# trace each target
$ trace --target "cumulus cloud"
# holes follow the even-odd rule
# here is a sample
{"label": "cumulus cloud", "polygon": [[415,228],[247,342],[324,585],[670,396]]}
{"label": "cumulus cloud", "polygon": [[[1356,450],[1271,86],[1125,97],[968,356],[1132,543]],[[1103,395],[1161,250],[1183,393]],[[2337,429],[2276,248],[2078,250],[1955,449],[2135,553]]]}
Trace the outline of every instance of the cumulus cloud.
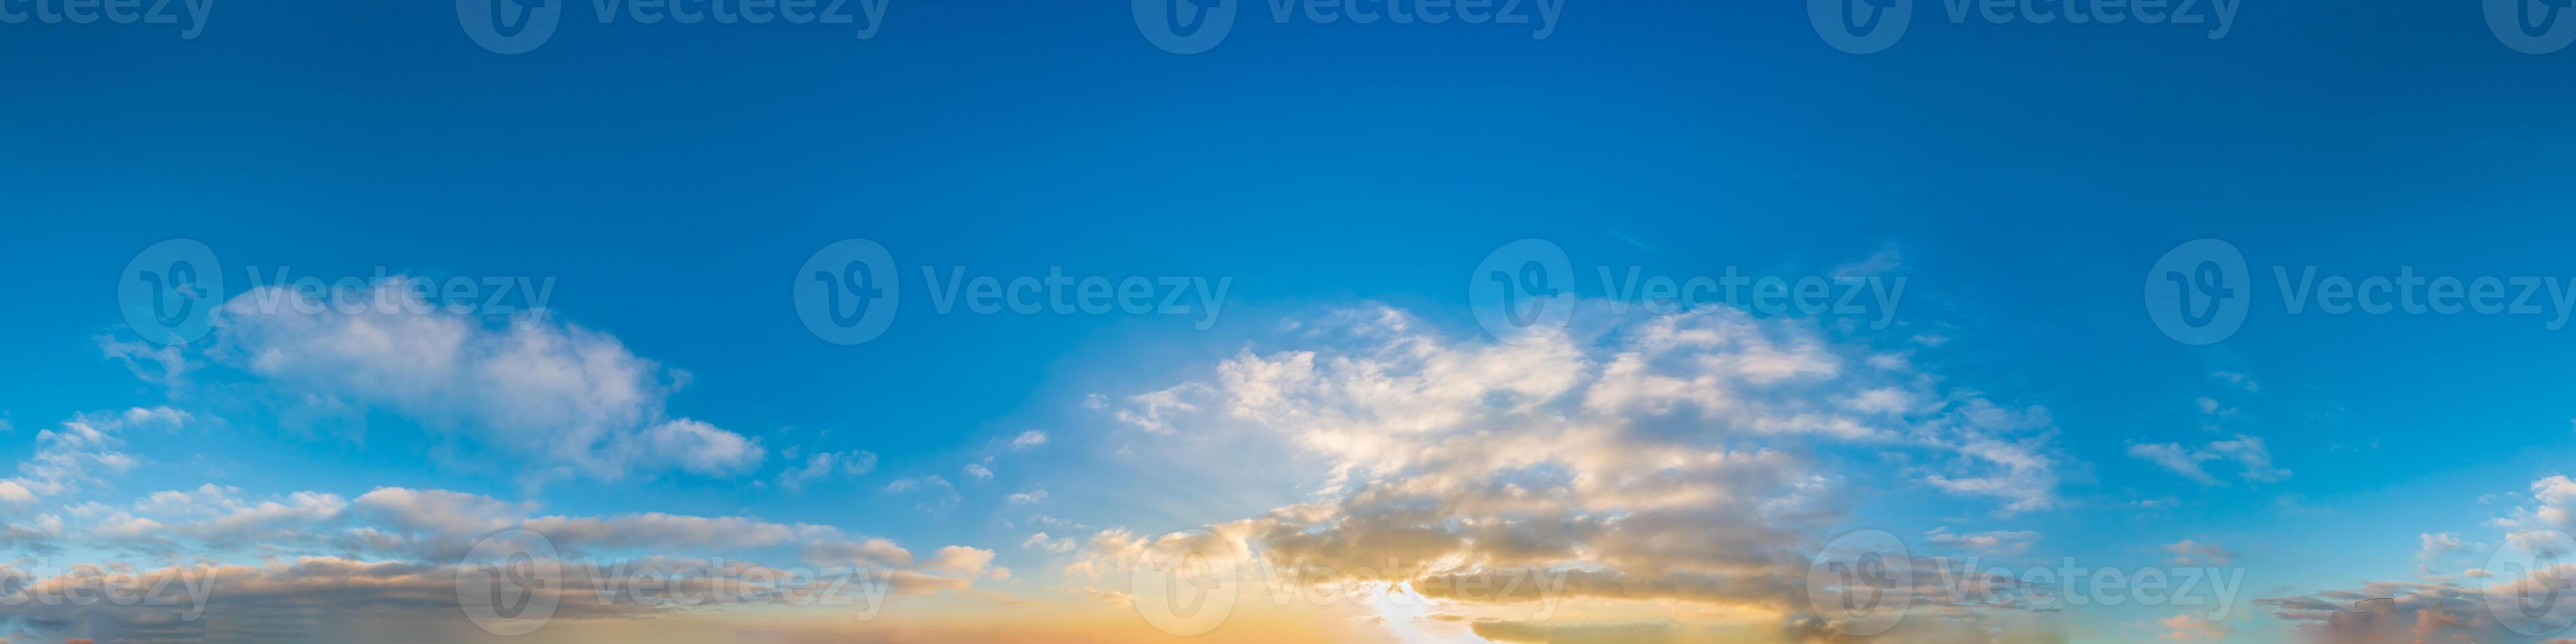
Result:
{"label": "cumulus cloud", "polygon": [[276,286],[256,288],[229,301],[217,315],[218,341],[208,353],[300,405],[350,412],[381,410],[468,435],[485,446],[537,460],[556,475],[615,480],[632,472],[671,469],[712,476],[736,475],[758,466],[765,452],[757,441],[699,420],[666,416],[666,400],[686,378],[634,353],[613,336],[555,320],[541,312],[498,323],[428,305],[399,278],[376,285],[368,293],[327,296]]}
{"label": "cumulus cloud", "polygon": [[[1301,329],[1301,347],[1264,352],[1247,349],[1216,365],[1211,376],[1104,404],[1113,419],[1158,437],[1222,436],[1229,450],[1253,440],[1279,443],[1325,468],[1315,499],[1192,531],[1152,537],[1114,528],[1094,533],[1068,575],[1105,575],[1132,565],[1160,547],[1258,557],[1302,579],[1361,579],[1391,583],[1484,575],[1507,569],[1554,571],[1568,595],[1620,600],[1670,600],[1789,615],[1811,557],[1800,551],[1840,509],[1845,478],[1820,462],[1842,452],[1902,462],[1893,479],[1873,482],[1992,503],[1998,515],[2040,511],[2059,506],[2058,472],[2068,461],[2054,444],[2055,426],[2045,408],[2002,405],[1977,392],[1950,388],[1863,345],[1830,340],[1831,330],[1795,319],[1760,319],[1722,307],[1634,319],[1526,345],[1447,337],[1400,311],[1379,307],[1342,312]],[[2032,532],[1935,533],[1957,545],[2004,550],[2026,547]]]}
{"label": "cumulus cloud", "polygon": [[995,556],[994,551],[962,546],[948,546],[940,549],[924,565],[926,569],[969,577],[985,573],[992,563]]}

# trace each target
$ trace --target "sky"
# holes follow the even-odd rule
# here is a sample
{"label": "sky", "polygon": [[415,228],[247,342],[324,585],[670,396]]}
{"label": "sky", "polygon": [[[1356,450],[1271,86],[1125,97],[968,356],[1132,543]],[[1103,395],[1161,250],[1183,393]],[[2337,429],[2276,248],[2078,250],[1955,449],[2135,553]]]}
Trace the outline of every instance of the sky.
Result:
{"label": "sky", "polygon": [[16,304],[0,323],[0,625],[5,642],[1890,642],[2543,642],[2576,637],[2576,586],[2555,561],[2576,548],[2576,410],[2568,406],[2576,268],[2566,260],[2576,58],[2550,4],[2373,2],[1632,2],[784,0],[406,3],[0,0],[0,194],[0,275]]}

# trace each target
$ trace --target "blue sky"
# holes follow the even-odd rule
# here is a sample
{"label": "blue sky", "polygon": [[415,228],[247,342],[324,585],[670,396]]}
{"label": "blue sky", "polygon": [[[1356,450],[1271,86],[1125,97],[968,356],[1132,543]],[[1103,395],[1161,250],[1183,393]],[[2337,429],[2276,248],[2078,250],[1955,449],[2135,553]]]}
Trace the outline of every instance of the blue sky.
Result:
{"label": "blue sky", "polygon": [[[1846,369],[1897,354],[1920,376],[1875,383],[1942,400],[1909,421],[1965,416],[1971,400],[2045,416],[2010,435],[2049,461],[2037,492],[1968,495],[1928,481],[1989,468],[1958,442],[1730,438],[1721,448],[1798,454],[1810,475],[1843,482],[1786,548],[1811,553],[1837,531],[1880,528],[1937,551],[1936,534],[2004,533],[1999,560],[2170,567],[2181,543],[2222,547],[2247,588],[2215,632],[2166,625],[2172,606],[2039,611],[1977,624],[2086,641],[2283,640],[2315,625],[2278,602],[2385,582],[2484,586],[2466,576],[2517,524],[2576,439],[2555,315],[2290,314],[2271,273],[2576,277],[2564,257],[2575,52],[2515,52],[2470,8],[2391,2],[2246,5],[2221,39],[2202,26],[1950,23],[1943,2],[1921,2],[1903,39],[1858,56],[1830,47],[1792,2],[1566,4],[1554,25],[1278,23],[1252,2],[1213,49],[1176,55],[1143,37],[1126,3],[893,2],[871,38],[845,25],[602,24],[578,3],[541,47],[511,55],[478,47],[446,4],[216,3],[192,39],[177,24],[0,24],[15,100],[0,101],[0,171],[12,211],[0,251],[20,314],[0,317],[2,462],[36,463],[69,423],[109,426],[132,463],[9,511],[22,564],[260,562],[303,556],[451,562],[461,548],[372,551],[332,541],[363,527],[361,497],[381,488],[452,491],[553,517],[740,517],[901,543],[911,570],[968,582],[924,595],[920,620],[947,628],[1027,602],[1068,623],[1134,611],[1087,599],[1075,569],[1106,555],[1094,535],[1207,528],[1348,495],[1372,481],[1330,471],[1368,462],[1381,484],[1428,474],[1320,447],[1279,418],[1215,412],[1161,432],[1120,416],[1153,391],[1211,395],[1195,411],[1255,407],[1227,370],[1306,352],[1368,361],[1393,336],[1467,355],[1518,355],[1479,325],[1465,285],[1491,252],[1519,239],[1547,240],[1569,257],[1580,306],[1559,367],[1594,375],[1656,318],[1599,314],[1619,294],[1595,273],[1902,277],[1906,288],[1885,329],[1757,314],[1759,333],[1814,336]],[[428,377],[315,339],[295,318],[239,314],[176,354],[186,378],[115,357],[153,344],[124,321],[116,283],[144,249],[173,238],[201,241],[221,262],[225,301],[254,293],[249,274],[550,280],[537,333],[640,361],[633,374],[574,380],[641,387],[606,413],[486,377]],[[933,311],[923,269],[975,276],[1194,277],[1227,285],[1218,315]],[[2141,308],[2140,277],[2179,244],[2207,237],[2241,249],[2252,299],[2241,331],[2211,346],[2176,343]],[[820,248],[850,238],[885,247],[907,298],[884,334],[856,346],[824,342],[799,322],[795,276]],[[146,519],[149,495],[207,485],[245,506],[336,494],[295,546],[181,528],[188,511],[157,517],[184,545],[106,538],[117,517]],[[123,636],[116,617],[15,620],[10,641]],[[1703,642],[1702,613],[1592,607],[1603,624],[1667,620]],[[654,451],[653,436],[682,419],[740,439]],[[507,338],[510,316],[423,317],[473,338]],[[787,489],[781,482],[816,454],[873,458]],[[2385,585],[2411,610],[2472,611],[2437,591]],[[567,423],[644,441],[562,449]],[[948,546],[990,552],[989,564],[931,570]],[[596,553],[684,555],[641,539]],[[1563,473],[1543,467],[1493,475],[1532,485]],[[1038,531],[1077,542],[1061,553],[1023,543]],[[2463,548],[2426,556],[2427,535],[2456,536]],[[2165,444],[2202,475],[2145,457]],[[775,542],[735,554],[795,561]],[[130,408],[187,417],[120,421]]]}

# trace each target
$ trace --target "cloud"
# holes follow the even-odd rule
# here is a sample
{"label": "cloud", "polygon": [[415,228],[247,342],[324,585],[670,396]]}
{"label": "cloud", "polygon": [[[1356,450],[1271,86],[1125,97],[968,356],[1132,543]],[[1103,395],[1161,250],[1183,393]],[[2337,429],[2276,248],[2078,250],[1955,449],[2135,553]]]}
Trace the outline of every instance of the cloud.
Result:
{"label": "cloud", "polygon": [[2216,622],[2188,613],[2184,613],[2156,622],[2167,631],[2162,637],[2169,640],[2182,641],[2214,641],[2226,638],[2232,629],[2222,622]]}
{"label": "cloud", "polygon": [[920,494],[928,497],[916,507],[926,511],[948,508],[962,501],[962,497],[957,491],[954,485],[940,476],[931,475],[901,479],[891,482],[884,488],[885,492],[895,494]]}
{"label": "cloud", "polygon": [[1050,537],[1046,532],[1038,532],[1031,535],[1021,543],[1023,548],[1061,554],[1072,551],[1076,546],[1070,537]]}
{"label": "cloud", "polygon": [[[1398,310],[1372,306],[1297,325],[1295,347],[1237,352],[1202,378],[1123,399],[1112,417],[1173,445],[1263,453],[1276,449],[1322,470],[1313,500],[1157,537],[1114,528],[1093,533],[1065,574],[1111,577],[1162,550],[1261,558],[1298,579],[1394,582],[1488,576],[1510,569],[1559,573],[1566,595],[1625,601],[1671,600],[1794,618],[1802,608],[1783,601],[1799,593],[1825,524],[1847,507],[1854,484],[1953,496],[2011,515],[2059,506],[2058,473],[2068,460],[2054,444],[2055,426],[2045,408],[2008,406],[1904,365],[1871,360],[1882,352],[1829,338],[1832,330],[1796,319],[1756,318],[1725,307],[1624,318],[1604,329],[1580,329],[1528,345],[1449,337]],[[2005,550],[2026,547],[2034,533],[2003,531],[1962,535],[1938,531],[1956,544]],[[1856,481],[1826,464],[1851,456],[1895,462],[1887,480]]]}
{"label": "cloud", "polygon": [[2132,444],[2127,451],[2130,456],[2148,461],[2202,485],[2217,485],[2217,480],[2201,467],[2200,462],[2216,457],[2205,453],[2197,453],[2176,443]]}
{"label": "cloud", "polygon": [[2246,374],[2221,370],[2211,372],[2211,377],[2238,387],[2248,392],[2255,392],[2260,390],[2259,383]]}
{"label": "cloud", "polygon": [[2130,456],[2148,461],[2202,485],[2216,485],[2220,482],[2203,467],[2202,463],[2216,461],[2232,462],[2239,466],[2240,478],[2250,482],[2275,482],[2288,478],[2292,472],[2275,466],[2262,438],[2239,434],[2235,439],[2209,442],[2198,448],[2189,448],[2176,443],[2132,444],[2127,451]]}
{"label": "cloud", "polygon": [[2443,533],[2427,533],[2419,535],[2421,544],[2418,554],[2418,559],[2432,560],[2445,555],[2467,552],[2467,545],[2456,536],[2443,531]]}
{"label": "cloud", "polygon": [[872,471],[878,462],[878,456],[872,452],[862,451],[844,452],[818,452],[807,457],[801,466],[791,467],[782,472],[777,480],[777,485],[791,492],[800,492],[808,485],[829,479],[835,476],[858,476]]}
{"label": "cloud", "polygon": [[2164,546],[2165,550],[2173,555],[2169,563],[2179,566],[2223,566],[2232,564],[2237,554],[2225,547],[2188,540],[2184,540]]}
{"label": "cloud", "polygon": [[0,480],[0,509],[29,507],[44,497],[57,497],[102,484],[105,478],[120,475],[137,467],[139,460],[118,450],[125,441],[117,435],[128,430],[146,428],[177,429],[192,419],[188,413],[165,407],[135,408],[114,414],[81,414],[55,428],[40,430],[35,437],[35,450],[19,464],[16,476]]}
{"label": "cloud", "polygon": [[966,577],[972,577],[985,573],[990,566],[995,556],[994,551],[962,546],[947,546],[938,550],[931,559],[924,563],[924,567],[929,570],[950,573]]}
{"label": "cloud", "polygon": [[1926,537],[1929,542],[1986,554],[1998,554],[2007,555],[2025,553],[2039,537],[2038,533],[2030,531],[1990,531],[1961,534],[1950,533],[1947,527],[1939,527],[1928,532]]}
{"label": "cloud", "polygon": [[1009,504],[1034,504],[1046,500],[1049,496],[1048,492],[1042,489],[1038,489],[1009,495],[1006,500]]}
{"label": "cloud", "polygon": [[428,305],[399,278],[336,299],[277,286],[259,287],[230,300],[217,315],[218,340],[208,353],[300,406],[354,415],[377,409],[474,437],[483,444],[540,462],[553,475],[615,480],[635,471],[673,469],[708,476],[738,475],[759,465],[764,453],[757,441],[698,420],[666,416],[666,401],[686,378],[634,354],[613,336],[554,320],[541,312],[498,324]]}
{"label": "cloud", "polygon": [[1044,431],[1030,430],[1017,435],[1009,444],[1016,449],[1023,449],[1043,445],[1048,442],[1048,436]]}

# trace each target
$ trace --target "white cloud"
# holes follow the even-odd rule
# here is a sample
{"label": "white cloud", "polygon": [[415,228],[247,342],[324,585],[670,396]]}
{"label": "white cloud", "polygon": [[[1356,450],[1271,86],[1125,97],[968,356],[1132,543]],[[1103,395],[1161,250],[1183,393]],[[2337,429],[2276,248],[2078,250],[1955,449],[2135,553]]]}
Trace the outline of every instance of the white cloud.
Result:
{"label": "white cloud", "polygon": [[777,481],[780,487],[791,492],[801,491],[808,485],[837,476],[857,476],[872,471],[877,464],[878,456],[872,452],[862,451],[844,452],[818,452],[807,457],[801,466],[791,467],[781,473]]}
{"label": "white cloud", "polygon": [[884,489],[887,493],[900,494],[922,494],[929,497],[916,507],[926,511],[942,509],[953,506],[962,501],[962,497],[957,491],[954,485],[942,477],[931,475],[927,476],[900,479],[889,483]]}
{"label": "white cloud", "polygon": [[[1571,570],[1566,595],[1701,602],[1773,612],[1812,562],[1800,549],[1851,501],[1848,484],[1991,500],[2002,514],[2047,510],[2059,504],[2058,470],[2066,465],[2047,409],[2000,405],[1979,392],[1947,388],[1909,363],[1870,362],[1880,351],[1827,338],[1834,330],[1796,319],[1756,318],[1724,307],[1625,320],[1606,329],[1579,329],[1530,345],[1454,339],[1399,311],[1381,307],[1343,312],[1297,330],[1294,348],[1237,352],[1207,377],[1124,399],[1115,417],[1151,433],[1166,462],[1189,462],[1188,448],[1269,454],[1315,464],[1325,480],[1301,482],[1316,498],[1196,531],[1150,537],[1115,528],[1094,533],[1067,574],[1110,576],[1166,543],[1204,553],[1259,552],[1275,564],[1329,575],[1407,566],[1419,578],[1523,567]],[[1856,480],[1819,462],[1848,455],[1899,463],[1885,480]],[[2011,551],[2037,535],[2009,531],[1945,536],[1965,545]]]}
{"label": "white cloud", "polygon": [[1023,449],[1043,445],[1048,442],[1048,436],[1044,431],[1030,430],[1017,435],[1010,443],[1013,448]]}
{"label": "white cloud", "polygon": [[1031,549],[1060,554],[1072,551],[1076,547],[1071,537],[1050,537],[1046,532],[1039,532],[1031,535],[1021,543],[1023,548]]}
{"label": "white cloud", "polygon": [[2189,448],[2176,443],[2132,444],[2127,451],[2130,456],[2148,461],[2202,485],[2215,485],[2220,482],[2201,463],[2213,461],[2227,461],[2238,465],[2241,479],[2251,482],[2275,482],[2288,478],[2292,472],[2275,466],[2262,438],[2239,434],[2235,439],[2209,442],[2198,448]]}
{"label": "white cloud", "polygon": [[104,483],[105,478],[120,475],[137,467],[139,460],[118,450],[125,441],[117,435],[122,431],[151,427],[176,429],[190,420],[188,413],[164,407],[129,409],[120,413],[104,415],[82,414],[51,429],[40,430],[35,437],[35,449],[18,467],[18,476],[0,479],[0,505],[24,508],[38,501],[40,497],[57,497]]}
{"label": "white cloud", "polygon": [[756,467],[764,454],[759,442],[701,421],[665,415],[666,400],[685,378],[634,354],[613,336],[556,321],[541,312],[499,324],[429,306],[396,279],[379,285],[350,307],[278,286],[256,288],[229,301],[217,316],[218,342],[208,353],[282,391],[278,398],[326,410],[382,410],[471,435],[484,445],[539,460],[554,475],[614,480],[638,470],[676,469],[704,475],[734,475]]}
{"label": "white cloud", "polygon": [[962,546],[947,546],[938,550],[931,559],[923,563],[926,569],[969,577],[984,574],[990,566],[995,556],[994,551]]}

